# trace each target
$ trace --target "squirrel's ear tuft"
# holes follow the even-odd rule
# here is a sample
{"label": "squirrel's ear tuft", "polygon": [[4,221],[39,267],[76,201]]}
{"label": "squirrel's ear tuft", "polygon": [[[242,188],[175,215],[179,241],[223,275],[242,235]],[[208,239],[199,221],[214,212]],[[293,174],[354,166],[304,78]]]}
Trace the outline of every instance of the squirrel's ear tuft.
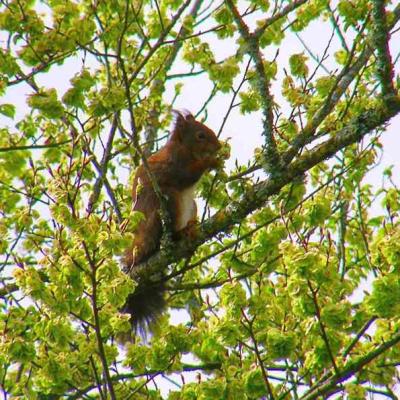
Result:
{"label": "squirrel's ear tuft", "polygon": [[176,125],[180,123],[185,123],[183,122],[188,121],[195,120],[194,116],[191,113],[191,112],[186,109],[184,109],[181,111],[173,109],[172,111],[174,118],[174,124]]}
{"label": "squirrel's ear tuft", "polygon": [[173,115],[172,132],[171,130],[170,140],[181,140],[181,136],[183,131],[185,127],[186,122],[185,118],[180,111],[176,110],[172,110]]}
{"label": "squirrel's ear tuft", "polygon": [[172,132],[172,136],[181,131],[184,129],[186,122],[185,118],[180,111],[176,110],[172,110],[173,115]]}
{"label": "squirrel's ear tuft", "polygon": [[172,111],[173,117],[173,127],[175,128],[176,126],[181,124],[184,123],[185,118],[182,113],[178,110],[173,109]]}
{"label": "squirrel's ear tuft", "polygon": [[192,114],[189,110],[185,109],[182,109],[181,114],[182,115],[183,115],[186,121],[191,121],[195,120],[194,116]]}
{"label": "squirrel's ear tuft", "polygon": [[183,110],[181,111],[173,109],[172,111],[173,115],[173,123],[172,130],[171,139],[180,139],[183,132],[188,122],[191,121],[195,120],[195,119],[191,113],[187,110]]}

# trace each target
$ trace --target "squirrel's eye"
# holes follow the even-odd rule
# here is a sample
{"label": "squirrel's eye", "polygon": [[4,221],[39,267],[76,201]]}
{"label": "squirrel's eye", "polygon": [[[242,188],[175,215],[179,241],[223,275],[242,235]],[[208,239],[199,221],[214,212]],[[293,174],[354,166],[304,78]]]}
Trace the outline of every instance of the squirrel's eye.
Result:
{"label": "squirrel's eye", "polygon": [[206,134],[202,131],[198,131],[196,135],[199,140],[204,140],[206,138]]}

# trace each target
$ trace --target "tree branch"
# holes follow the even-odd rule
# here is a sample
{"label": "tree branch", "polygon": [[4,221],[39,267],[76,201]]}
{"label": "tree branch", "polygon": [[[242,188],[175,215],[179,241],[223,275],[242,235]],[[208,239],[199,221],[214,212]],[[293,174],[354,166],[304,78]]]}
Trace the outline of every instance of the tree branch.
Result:
{"label": "tree branch", "polygon": [[317,296],[317,289],[313,288],[311,283],[308,279],[307,283],[309,288],[311,292],[315,310],[315,314],[317,318],[322,338],[329,355],[335,373],[339,372],[336,361],[334,355],[332,351],[331,345],[326,331],[325,326],[322,320],[321,311],[318,301]]}
{"label": "tree branch", "polygon": [[3,152],[21,151],[24,150],[38,150],[43,149],[60,147],[66,144],[71,143],[71,139],[65,141],[57,143],[53,143],[40,145],[34,145],[16,146],[4,147],[0,147],[0,153]]}
{"label": "tree branch", "polygon": [[396,91],[393,84],[394,72],[389,46],[389,35],[387,26],[385,4],[385,0],[373,0],[373,29],[372,33],[377,55],[377,73],[382,89],[382,95],[394,95]]}
{"label": "tree branch", "polygon": [[97,288],[98,283],[96,275],[97,275],[97,266],[92,258],[85,242],[83,242],[82,245],[91,268],[91,272],[90,277],[92,285],[92,291],[91,298],[92,306],[95,328],[95,332],[98,346],[99,354],[103,369],[103,371],[110,396],[112,400],[116,400],[116,396],[107,361],[103,340],[101,333],[101,326],[100,322],[98,301]]}
{"label": "tree branch", "polygon": [[[284,164],[289,163],[296,155],[302,147],[316,138],[314,135],[316,130],[323,120],[328,116],[361,69],[367,62],[373,53],[373,49],[369,46],[366,46],[357,59],[351,66],[351,55],[356,51],[355,43],[349,55],[349,61],[344,67],[338,76],[337,81],[322,108],[317,112],[315,116],[306,126],[301,133],[295,139],[288,150],[281,156]],[[389,30],[395,25],[400,18],[400,4],[394,9],[394,17],[391,23],[388,27]],[[396,95],[393,91],[391,95]]]}
{"label": "tree branch", "polygon": [[144,273],[149,276],[166,269],[169,264],[176,262],[190,255],[201,245],[218,233],[225,231],[242,220],[254,211],[265,204],[269,197],[278,193],[284,186],[303,174],[311,168],[321,162],[328,159],[345,147],[357,142],[373,130],[378,128],[389,121],[393,117],[400,112],[400,98],[393,96],[385,103],[378,105],[374,109],[368,110],[356,117],[344,128],[325,141],[304,154],[293,162],[277,177],[272,176],[268,179],[253,186],[252,190],[245,193],[240,201],[232,204],[225,209],[218,212],[202,224],[198,237],[194,240],[183,239],[176,243],[173,254],[163,249],[150,258],[147,262],[141,264],[135,268],[135,272]]}
{"label": "tree branch", "polygon": [[260,50],[258,37],[254,33],[250,33],[248,26],[246,25],[237,9],[234,5],[232,0],[226,0],[227,5],[234,17],[236,24],[243,39],[246,43],[245,50],[253,60],[257,74],[255,78],[257,83],[257,87],[261,100],[263,115],[263,134],[265,138],[265,144],[264,148],[266,169],[268,173],[275,174],[280,168],[281,162],[275,141],[273,131],[273,99],[270,92],[269,83],[265,71],[263,57]]}
{"label": "tree branch", "polygon": [[345,367],[338,373],[334,375],[322,384],[312,388],[299,399],[302,400],[313,400],[321,396],[324,398],[331,393],[337,391],[337,385],[347,380],[357,372],[361,371],[363,367],[372,361],[387,350],[400,342],[400,332],[396,332],[391,339],[385,342],[356,361],[347,363]]}
{"label": "tree branch", "polygon": [[[183,371],[187,372],[200,371],[206,371],[217,370],[221,369],[221,363],[208,363],[199,365],[187,364],[183,364],[181,369],[173,372],[177,373]],[[145,377],[151,375],[157,375],[162,374],[166,371],[162,370],[149,370],[141,374],[127,373],[119,374],[111,376],[111,381],[116,382],[121,381],[127,379],[132,379]],[[89,392],[97,387],[97,385],[91,385],[68,397],[67,400],[73,400],[80,399],[82,395]]]}
{"label": "tree branch", "polygon": [[[283,162],[288,163],[296,156],[299,150],[316,138],[315,133],[317,129],[327,116],[328,116],[361,69],[369,59],[372,53],[371,48],[365,48],[355,62],[351,66],[349,63],[346,65],[338,76],[335,84],[323,105],[318,111],[312,119],[305,127],[300,134],[296,136],[288,150],[282,155]],[[349,62],[352,60],[349,56]]]}
{"label": "tree branch", "polygon": [[254,31],[254,37],[258,39],[259,39],[266,29],[279,19],[283,18],[296,9],[307,2],[307,0],[296,0],[289,4],[281,10],[281,11],[266,19],[261,26]]}
{"label": "tree branch", "polygon": [[154,45],[149,51],[146,56],[145,56],[137,67],[134,72],[129,79],[129,86],[137,76],[153,55],[158,48],[163,44],[164,40],[170,32],[184,11],[188,6],[192,0],[186,0],[181,6],[178,10],[176,14],[172,18],[170,24],[166,27],[162,34]]}
{"label": "tree branch", "polygon": [[[159,119],[161,112],[161,101],[162,97],[160,96],[153,108],[149,113],[149,118],[145,130],[145,139],[148,144],[144,146],[143,150],[144,156],[149,156],[153,148],[154,143],[157,136],[157,130],[159,123]],[[183,44],[183,39],[187,36],[188,30],[183,24],[176,38],[175,38],[171,52],[167,60],[164,64],[162,71],[162,75],[166,77],[174,62]],[[150,95],[157,91],[161,93],[165,90],[166,79],[159,77],[154,80],[150,89]],[[204,0],[196,0],[191,9],[188,15],[190,15],[194,21]]]}
{"label": "tree branch", "polygon": [[[97,179],[94,185],[92,194],[91,194],[87,208],[87,212],[88,214],[92,213],[100,195],[102,186],[105,181],[106,176],[107,172],[108,162],[109,162],[115,134],[117,129],[118,123],[118,117],[115,113],[112,124],[107,141],[107,142],[100,165],[99,177]],[[122,215],[120,211],[117,203],[114,203],[114,208],[116,204],[117,206],[115,209],[120,223],[122,221]]]}

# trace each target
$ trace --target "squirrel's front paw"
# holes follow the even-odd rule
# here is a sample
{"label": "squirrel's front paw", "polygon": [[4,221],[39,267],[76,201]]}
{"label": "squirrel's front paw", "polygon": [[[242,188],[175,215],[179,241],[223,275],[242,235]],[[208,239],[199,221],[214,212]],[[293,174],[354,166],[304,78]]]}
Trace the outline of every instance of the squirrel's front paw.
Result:
{"label": "squirrel's front paw", "polygon": [[186,227],[179,231],[178,234],[178,239],[195,240],[198,236],[199,230],[199,226],[197,220],[190,220],[186,226]]}

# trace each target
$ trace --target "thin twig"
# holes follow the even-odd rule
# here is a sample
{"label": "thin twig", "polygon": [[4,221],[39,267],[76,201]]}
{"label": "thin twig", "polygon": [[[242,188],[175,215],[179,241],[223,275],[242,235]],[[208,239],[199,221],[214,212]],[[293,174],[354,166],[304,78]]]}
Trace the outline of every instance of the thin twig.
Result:
{"label": "thin twig", "polygon": [[[93,190],[88,203],[87,210],[88,214],[92,213],[100,195],[101,189],[106,177],[107,171],[108,163],[110,159],[111,149],[112,151],[114,137],[117,129],[118,123],[118,117],[115,113],[113,120],[107,141],[107,142],[100,165],[101,172],[94,185]],[[113,207],[117,206],[115,210],[120,223],[122,220],[122,216],[117,203]]]}
{"label": "thin twig", "polygon": [[254,36],[258,39],[264,32],[267,28],[280,19],[286,17],[288,14],[307,2],[307,0],[296,0],[284,7],[281,11],[276,13],[271,17],[267,18],[262,24],[261,26],[254,31]]}
{"label": "thin twig", "polygon": [[92,258],[90,254],[89,250],[85,242],[83,240],[82,245],[86,255],[87,260],[91,267],[91,274],[90,274],[92,286],[92,291],[91,298],[95,329],[100,359],[103,367],[103,371],[110,396],[112,400],[117,400],[115,393],[113,382],[111,378],[104,346],[103,341],[101,334],[101,327],[99,315],[99,308],[97,302],[98,301],[97,288],[98,283],[96,275],[97,275],[97,267],[95,262]]}
{"label": "thin twig", "polygon": [[72,142],[72,139],[71,139],[57,143],[52,143],[40,145],[32,145],[18,146],[0,147],[0,153],[3,152],[9,152],[27,150],[35,150],[51,148],[55,148],[60,147]]}

